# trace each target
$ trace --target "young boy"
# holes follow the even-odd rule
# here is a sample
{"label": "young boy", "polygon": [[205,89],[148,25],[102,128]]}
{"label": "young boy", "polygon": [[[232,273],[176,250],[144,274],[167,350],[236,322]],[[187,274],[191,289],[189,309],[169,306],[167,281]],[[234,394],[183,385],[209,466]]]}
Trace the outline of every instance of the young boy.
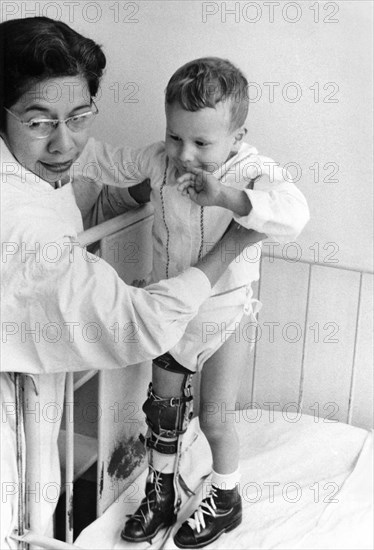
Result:
{"label": "young boy", "polygon": [[[167,125],[165,142],[156,143],[142,150],[116,149],[91,141],[86,152],[90,159],[100,163],[103,183],[129,187],[148,177],[151,183],[151,201],[154,207],[153,246],[153,281],[170,277],[181,272],[207,253],[210,245],[218,241],[233,219],[238,223],[280,241],[286,242],[294,240],[308,221],[309,213],[305,199],[286,173],[271,160],[260,156],[255,149],[243,141],[248,107],[247,81],[240,71],[228,61],[217,58],[203,58],[188,63],[175,72],[167,85],[165,105]],[[246,363],[242,346],[238,357],[235,338],[225,338],[238,327],[244,313],[255,320],[258,302],[252,299],[251,284],[259,278],[259,249],[246,249],[238,262],[234,261],[213,289],[213,295],[201,308],[197,317],[190,323],[182,340],[167,354],[155,359],[147,399],[143,406],[149,428],[147,438],[150,468],[145,490],[146,495],[137,511],[126,523],[121,536],[126,540],[135,542],[149,540],[162,528],[175,523],[180,501],[178,480],[181,436],[185,431],[192,413],[191,376],[201,368],[200,425],[209,442],[213,458],[212,490],[194,514],[181,526],[174,539],[177,546],[184,548],[203,547],[240,524],[242,515],[241,498],[238,489],[239,443],[232,414],[221,420],[222,405],[233,411]],[[218,406],[219,414],[204,414],[211,402]],[[114,175],[114,165],[125,182],[119,184]]]}

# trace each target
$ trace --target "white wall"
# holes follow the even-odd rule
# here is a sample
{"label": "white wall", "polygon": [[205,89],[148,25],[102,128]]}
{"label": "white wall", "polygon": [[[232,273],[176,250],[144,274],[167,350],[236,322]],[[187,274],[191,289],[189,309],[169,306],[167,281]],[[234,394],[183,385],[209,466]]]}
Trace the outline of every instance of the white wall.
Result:
{"label": "white wall", "polygon": [[[372,122],[372,58],[371,36],[372,7],[370,2],[320,2],[319,23],[315,23],[316,12],[310,9],[316,2],[280,2],[280,6],[274,6],[274,23],[269,22],[269,7],[260,2],[224,2],[142,1],[134,3],[119,2],[118,7],[122,17],[137,19],[138,23],[113,23],[112,2],[101,2],[103,17],[96,25],[78,20],[74,27],[98,40],[104,46],[108,59],[108,68],[103,85],[103,96],[100,102],[102,114],[95,132],[98,137],[117,143],[126,142],[137,146],[164,137],[163,93],[169,77],[182,63],[200,56],[215,55],[230,59],[244,71],[249,81],[258,84],[250,87],[250,95],[254,100],[260,88],[262,98],[252,104],[248,119],[248,140],[264,154],[282,163],[294,162],[300,166],[303,174],[298,184],[307,197],[311,210],[311,221],[300,238],[303,258],[313,260],[316,255],[318,242],[320,262],[338,260],[339,265],[372,271]],[[288,102],[283,96],[293,99],[296,88],[287,84],[295,81],[303,95],[298,102]],[[269,102],[270,85],[264,86],[265,82],[281,83],[274,90],[274,103]],[[319,181],[314,182],[315,172],[309,168],[317,162],[320,168]],[[335,166],[339,169],[334,182],[325,181]],[[123,103],[133,89],[138,103]],[[218,10],[216,14],[206,15],[206,23],[202,22],[204,9],[208,11]],[[119,85],[119,103],[114,102],[114,90]],[[311,88],[316,82],[319,87],[319,102],[315,102],[318,87]],[[255,24],[245,20],[261,17]],[[236,9],[237,16],[223,10]],[[329,23],[323,19],[337,19],[338,23]],[[295,19],[301,19],[293,24],[283,19]],[[337,103],[325,103],[329,98]]]}
{"label": "white wall", "polygon": [[[163,92],[170,75],[182,64],[196,57],[214,55],[228,58],[241,67],[250,81],[260,87],[263,97],[251,105],[248,121],[248,140],[264,154],[282,163],[296,162],[303,172],[298,184],[307,197],[313,217],[299,240],[303,259],[317,260],[328,265],[331,260],[338,260],[337,265],[365,270],[372,270],[372,100],[372,3],[365,1],[311,2],[307,0],[270,2],[275,12],[272,23],[269,2],[212,2],[163,0],[129,2],[109,0],[97,2],[84,1],[40,2],[3,2],[2,16],[11,17],[42,14],[53,17],[60,17],[79,31],[102,44],[108,59],[108,66],[102,87],[102,97],[98,102],[101,114],[93,131],[96,136],[117,144],[128,143],[136,146],[164,138]],[[302,95],[298,102],[288,102],[281,93],[290,82],[296,82]],[[280,83],[275,89],[274,102],[269,102],[269,87],[266,82]],[[309,168],[316,163],[320,166],[319,182],[314,181],[315,172]],[[335,166],[339,169],[334,182],[325,181]],[[290,86],[288,90],[290,100],[297,88]],[[256,86],[250,86],[251,97],[255,98]],[[132,92],[136,103],[126,102]],[[319,85],[319,101],[315,102],[317,89]],[[115,101],[115,94],[119,89],[119,97]]]}
{"label": "white wall", "polygon": [[[303,260],[317,260],[324,265],[372,272],[373,197],[372,192],[372,3],[365,1],[316,2],[307,0],[270,2],[215,2],[161,0],[128,2],[112,0],[104,1],[18,2],[2,0],[2,18],[42,15],[62,18],[77,30],[102,44],[108,60],[99,106],[100,114],[92,133],[99,138],[117,144],[126,143],[138,146],[164,138],[163,92],[170,76],[180,65],[196,57],[214,55],[229,58],[243,70],[251,83],[250,94],[254,99],[257,85],[262,93],[261,99],[251,105],[248,121],[248,140],[264,154],[282,163],[297,162],[303,173],[298,184],[308,199],[312,218],[299,240]],[[294,345],[279,339],[272,345],[263,337],[251,358],[251,371],[243,388],[242,402],[259,401],[302,402],[305,410],[317,400],[322,406],[334,399],[339,408],[339,419],[367,427],[371,425],[372,413],[371,367],[372,363],[372,278],[358,273],[277,262],[273,264],[264,260],[260,297],[265,304],[259,321],[279,320],[281,327],[289,321],[298,322],[303,331],[303,340]],[[310,329],[318,323],[322,330],[333,322],[339,327],[338,344],[326,346],[326,330],[317,346]],[[287,101],[296,89],[286,86],[295,82],[303,94],[298,102]],[[269,98],[269,87],[263,84],[276,83],[273,103]],[[325,181],[335,164],[339,170],[332,181]],[[314,181],[315,174],[309,167],[320,166],[319,181]],[[274,7],[274,21],[270,22],[269,3]],[[203,19],[204,9],[216,12]],[[236,14],[225,13],[225,9],[237,9]],[[248,22],[257,13],[258,22]]]}

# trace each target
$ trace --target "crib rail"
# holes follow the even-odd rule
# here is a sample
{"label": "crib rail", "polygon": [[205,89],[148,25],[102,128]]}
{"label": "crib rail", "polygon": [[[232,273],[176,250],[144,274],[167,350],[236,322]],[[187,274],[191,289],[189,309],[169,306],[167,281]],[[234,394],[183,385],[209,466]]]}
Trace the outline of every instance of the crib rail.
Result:
{"label": "crib rail", "polygon": [[[248,378],[239,399],[242,408],[253,406],[264,408],[270,405],[281,411],[293,402],[304,413],[328,419],[331,408],[323,409],[325,405],[335,404],[334,419],[370,429],[372,425],[372,329],[371,308],[373,297],[373,275],[335,266],[319,265],[303,261],[292,263],[279,257],[271,259],[264,255],[261,262],[261,280],[254,293],[264,304],[258,321],[263,335],[256,340],[254,353],[249,356]],[[145,429],[141,406],[150,372],[150,364],[142,364],[119,371],[105,371],[74,374],[68,373],[66,377],[65,406],[66,415],[65,434],[64,480],[66,509],[65,528],[65,542],[42,536],[38,530],[40,509],[23,494],[19,504],[18,544],[20,549],[38,547],[54,549],[79,548],[74,543],[73,509],[74,501],[73,487],[76,478],[97,458],[97,516],[101,515],[146,466],[142,457],[129,453],[126,468],[121,469],[114,459],[120,450],[117,442],[123,442],[122,452],[128,447],[135,448],[139,433]],[[152,209],[147,205],[134,212],[127,213],[82,233],[78,238],[82,247],[100,241],[99,254],[114,267],[127,284],[148,274],[151,266],[151,241]],[[16,384],[19,473],[22,488],[30,479],[37,480],[40,473],[40,456],[33,451],[33,443],[39,436],[40,426],[31,425],[26,418],[23,426],[22,405],[37,398],[35,384],[28,376],[16,374]],[[98,410],[96,450],[88,449],[91,461],[77,469],[76,459],[80,452],[79,440],[92,440],[72,421],[71,406],[76,400],[75,393],[85,388],[91,383],[96,389]],[[333,342],[334,335],[321,333],[329,322],[339,326],[337,341]],[[282,333],[285,323],[294,324],[278,339],[276,328]],[[272,325],[274,332],[273,342],[265,337]],[[26,433],[26,450],[23,446],[23,428]],[[296,338],[294,330],[301,330],[300,338]],[[129,404],[133,407],[124,411],[123,404]],[[319,326],[319,342],[315,335]]]}
{"label": "crib rail", "polygon": [[326,421],[338,421],[369,429],[373,429],[373,316],[373,274],[348,267],[344,265],[305,261],[290,262],[283,258],[264,254],[261,261],[261,276],[254,295],[264,303],[259,315],[259,324],[254,351],[249,360],[248,378],[239,399],[242,408],[257,406],[264,409],[282,410],[287,416],[287,410],[308,414]]}
{"label": "crib rail", "polygon": [[[20,490],[18,504],[18,520],[17,533],[11,537],[18,541],[18,548],[25,550],[36,548],[60,549],[69,548],[79,548],[73,543],[74,537],[73,512],[74,502],[74,481],[99,457],[99,463],[97,485],[97,510],[98,516],[111,504],[117,493],[110,490],[108,480],[104,478],[103,471],[108,461],[105,450],[108,444],[107,437],[116,438],[113,429],[108,431],[109,415],[98,419],[98,429],[99,437],[95,444],[96,448],[93,452],[91,442],[87,452],[86,460],[77,467],[76,458],[81,449],[80,442],[86,442],[93,439],[77,432],[71,406],[75,403],[75,392],[94,377],[95,371],[80,373],[67,373],[65,379],[64,417],[65,417],[64,429],[61,433],[60,450],[63,454],[64,474],[61,485],[65,496],[65,542],[40,534],[40,506],[33,494],[32,488],[36,486],[41,475],[42,449],[35,443],[41,440],[42,423],[36,421],[24,412],[35,411],[40,407],[37,380],[27,375],[15,373],[16,424],[17,436],[17,464]],[[149,230],[152,216],[152,208],[147,205],[137,210],[118,216],[80,234],[78,239],[81,246],[85,247],[93,243],[99,243],[97,253],[109,262],[128,283],[149,273],[151,266],[150,234]],[[113,377],[116,373],[99,373],[98,401],[102,403],[110,398],[110,389],[113,384]],[[116,381],[115,385],[119,394],[129,392],[136,396],[136,392],[130,376],[123,376],[121,381]],[[136,262],[128,263],[126,259],[126,243],[133,248],[135,243],[143,243],[142,247],[137,248]],[[118,480],[116,491],[128,485],[128,479]],[[141,366],[136,365],[138,374],[142,372]],[[123,428],[120,437],[126,439]],[[145,225],[147,229],[142,239],[142,234]],[[145,389],[139,381],[139,388]],[[132,477],[136,475],[136,467]],[[138,429],[143,428],[139,423]]]}

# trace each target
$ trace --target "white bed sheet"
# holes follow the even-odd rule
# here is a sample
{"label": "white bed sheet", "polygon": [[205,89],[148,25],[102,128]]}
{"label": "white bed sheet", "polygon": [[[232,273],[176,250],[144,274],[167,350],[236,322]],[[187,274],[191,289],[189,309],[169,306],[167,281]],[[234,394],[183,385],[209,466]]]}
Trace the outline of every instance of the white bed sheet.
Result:
{"label": "white bed sheet", "polygon": [[[254,409],[237,412],[237,426],[241,440],[241,476],[240,489],[243,500],[243,521],[240,527],[222,536],[206,548],[213,549],[373,549],[373,434],[363,429],[306,415],[300,416],[267,410]],[[143,496],[146,471],[98,520],[83,531],[74,543],[83,548],[97,549],[150,548],[150,543],[132,544],[121,540],[120,533],[127,515],[135,510]],[[198,488],[195,496],[184,500],[178,523],[173,530],[192,512],[207,490],[207,480],[199,487],[200,477],[210,471],[211,457],[208,445],[198,426],[198,421],[194,418],[185,437],[182,469],[183,477],[191,488]],[[171,535],[165,544],[164,549],[176,548]],[[152,541],[155,549],[159,546],[160,539]]]}

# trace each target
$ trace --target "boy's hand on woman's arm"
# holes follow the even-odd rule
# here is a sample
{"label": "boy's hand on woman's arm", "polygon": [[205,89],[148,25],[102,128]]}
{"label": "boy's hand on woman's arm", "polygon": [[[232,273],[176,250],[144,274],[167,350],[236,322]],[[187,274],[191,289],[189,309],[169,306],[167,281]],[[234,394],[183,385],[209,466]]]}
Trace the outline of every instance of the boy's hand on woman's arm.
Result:
{"label": "boy's hand on woman's arm", "polygon": [[244,191],[235,188],[222,185],[219,180],[210,173],[199,168],[190,167],[190,172],[185,173],[177,179],[178,185],[178,189],[182,195],[187,195],[195,202],[201,206],[217,206],[231,210],[236,216],[245,216],[249,214],[252,208],[251,203],[247,195]]}

